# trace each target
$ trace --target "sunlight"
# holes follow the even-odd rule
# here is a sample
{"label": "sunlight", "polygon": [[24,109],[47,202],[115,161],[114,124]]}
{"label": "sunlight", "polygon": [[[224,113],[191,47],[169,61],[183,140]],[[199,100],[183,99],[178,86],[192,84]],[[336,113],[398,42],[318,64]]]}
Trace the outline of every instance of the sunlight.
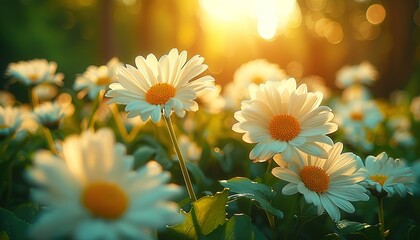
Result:
{"label": "sunlight", "polygon": [[[300,26],[301,22],[301,15],[299,7],[296,0],[262,0],[258,1],[254,0],[227,0],[223,1],[219,0],[200,0],[200,5],[212,22],[221,22],[233,24],[231,27],[237,27],[238,24],[246,24],[248,30],[253,23],[257,26],[256,33],[262,38],[268,40],[274,39],[279,34],[283,34],[287,28]],[[251,19],[251,23],[247,21]]]}

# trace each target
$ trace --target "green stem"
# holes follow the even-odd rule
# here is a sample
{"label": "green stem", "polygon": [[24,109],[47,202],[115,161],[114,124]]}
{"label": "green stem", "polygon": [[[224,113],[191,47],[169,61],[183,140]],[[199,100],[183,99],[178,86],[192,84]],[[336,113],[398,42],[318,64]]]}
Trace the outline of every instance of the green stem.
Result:
{"label": "green stem", "polygon": [[194,201],[198,200],[197,199],[195,195],[191,180],[186,166],[186,163],[183,157],[176,137],[172,122],[170,116],[167,117],[164,113],[163,115],[168,131],[177,156],[178,157],[181,170],[187,190],[188,193],[190,198]]}
{"label": "green stem", "polygon": [[198,221],[197,216],[195,212],[195,208],[193,203],[192,205],[194,206],[191,209],[191,215],[193,223],[193,226],[195,231],[198,238],[198,239],[202,239],[203,238],[203,234],[201,233],[201,229]]}
{"label": "green stem", "polygon": [[130,140],[126,129],[123,122],[122,121],[117,107],[114,103],[110,105],[110,110],[111,108],[112,115],[119,131],[121,135],[125,142],[126,143],[131,142],[131,140]]}
{"label": "green stem", "polygon": [[8,178],[8,183],[9,183],[6,187],[6,196],[3,200],[2,198],[1,204],[2,206],[7,207],[11,198],[12,191],[13,185],[13,166],[16,161],[16,156],[21,149],[22,149],[29,139],[27,136],[25,139],[21,141],[20,145],[15,147],[13,152],[12,153],[9,158],[9,162],[7,167],[8,171],[7,170]]}
{"label": "green stem", "polygon": [[94,124],[96,119],[96,114],[99,107],[99,105],[103,98],[105,91],[103,90],[99,92],[98,96],[95,100],[94,104],[92,108],[91,113],[88,120],[88,125],[87,123],[88,128],[92,129],[94,128]]}
{"label": "green stem", "polygon": [[47,142],[48,146],[50,150],[53,154],[58,155],[58,151],[55,145],[54,140],[51,133],[49,129],[43,126],[40,126]]}
{"label": "green stem", "polygon": [[[58,153],[57,149],[56,149],[52,135],[49,129],[43,126],[40,126],[41,129],[47,141],[48,146],[51,151],[52,152],[57,155]],[[34,87],[30,87],[28,91],[30,101],[32,108],[39,106],[39,102],[38,97],[35,92]]]}
{"label": "green stem", "polygon": [[302,229],[306,223],[322,215],[320,215],[315,214],[317,215],[315,215],[308,219],[302,222],[300,217],[297,220],[297,224],[296,224],[298,228],[295,232],[294,235],[295,236],[291,239],[299,239],[297,238]]}
{"label": "green stem", "polygon": [[275,222],[275,218],[273,214],[272,214],[266,210],[265,211],[267,216],[267,220],[268,219],[272,234],[272,239],[277,239],[277,230]]}
{"label": "green stem", "polygon": [[300,200],[302,195],[301,194],[297,194],[296,198],[291,207],[290,206],[290,210],[286,216],[285,223],[286,227],[284,239],[289,239],[289,233],[295,229],[293,228],[292,230],[291,223],[293,218],[299,205]]}
{"label": "green stem", "polygon": [[380,226],[379,225],[381,237],[382,240],[386,239],[385,238],[385,231],[384,220],[383,203],[383,197],[379,196],[377,196],[378,208],[378,219]]}
{"label": "green stem", "polygon": [[35,87],[29,87],[28,90],[29,99],[31,107],[34,108],[38,106],[39,106],[39,102],[38,97],[35,91]]}

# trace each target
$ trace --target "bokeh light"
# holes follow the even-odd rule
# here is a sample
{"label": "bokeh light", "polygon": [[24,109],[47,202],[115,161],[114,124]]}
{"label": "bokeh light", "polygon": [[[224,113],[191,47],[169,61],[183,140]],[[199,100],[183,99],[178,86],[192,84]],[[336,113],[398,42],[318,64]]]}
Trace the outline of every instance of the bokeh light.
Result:
{"label": "bokeh light", "polygon": [[223,1],[217,0],[200,0],[200,4],[203,10],[205,11],[209,18],[205,16],[201,16],[201,18],[208,22],[213,22],[209,24],[216,24],[222,22],[225,24],[231,24],[231,27],[235,28],[239,24],[246,24],[249,28],[246,29],[248,30],[252,29],[252,26],[256,26],[255,32],[262,38],[268,40],[272,40],[276,35],[284,33],[287,28],[292,27],[299,27],[301,22],[301,18],[299,6],[295,0],[245,0],[241,1],[235,0],[227,0]]}
{"label": "bokeh light", "polygon": [[383,22],[386,16],[386,11],[384,7],[380,4],[373,4],[367,9],[366,13],[366,17],[369,22],[373,24],[379,24]]}
{"label": "bokeh light", "polygon": [[[389,81],[389,87],[384,83],[385,92],[389,92],[396,83],[392,80],[402,75],[407,79],[413,64],[398,64],[407,61],[420,59],[417,53],[420,22],[420,12],[416,3],[408,1],[398,1],[392,2],[364,0],[192,0],[175,1],[159,0],[154,1],[138,0],[61,0],[57,1],[45,0],[37,4],[33,1],[25,1],[3,3],[2,17],[7,20],[2,23],[2,51],[4,58],[0,60],[2,71],[6,68],[8,62],[23,59],[30,53],[31,57],[47,57],[55,60],[69,69],[63,69],[67,76],[73,76],[81,72],[87,66],[77,66],[71,59],[80,59],[81,65],[92,64],[102,64],[117,55],[123,62],[128,61],[137,55],[144,55],[150,52],[161,54],[174,47],[204,56],[211,72],[222,86],[231,81],[235,69],[245,62],[253,59],[262,58],[275,62],[285,70],[291,62],[296,62],[300,64],[304,73],[322,76],[328,85],[333,86],[336,69],[345,64],[369,60],[383,72],[383,81]],[[31,44],[39,47],[30,47],[25,41],[26,36],[31,36]],[[14,11],[6,11],[7,6],[13,7]],[[399,63],[389,63],[397,59]],[[65,82],[72,82],[70,78]]]}

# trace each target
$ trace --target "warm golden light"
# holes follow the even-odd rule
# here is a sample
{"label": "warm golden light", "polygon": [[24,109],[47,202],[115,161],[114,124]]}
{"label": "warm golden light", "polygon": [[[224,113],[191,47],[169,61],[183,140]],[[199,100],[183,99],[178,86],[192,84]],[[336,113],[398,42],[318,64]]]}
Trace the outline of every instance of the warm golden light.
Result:
{"label": "warm golden light", "polygon": [[367,9],[366,13],[366,17],[368,21],[372,24],[379,24],[383,22],[385,18],[386,14],[386,11],[384,7],[380,4],[373,4]]}
{"label": "warm golden light", "polygon": [[122,0],[123,4],[125,4],[127,6],[131,6],[136,4],[137,0]]}
{"label": "warm golden light", "polygon": [[276,13],[275,6],[275,0],[265,0],[254,6],[256,7],[255,11],[255,15],[257,19],[258,24],[257,27],[258,34],[263,38],[269,40],[274,38],[276,34],[277,30],[278,21],[278,17]]}
{"label": "warm golden light", "polygon": [[341,25],[336,22],[330,22],[326,27],[325,33],[325,37],[329,42],[333,44],[337,44],[341,42],[343,39],[344,34],[342,29]]}
{"label": "warm golden light", "polygon": [[211,18],[217,21],[229,21],[234,20],[238,18],[242,18],[249,14],[250,7],[254,4],[252,0],[200,0],[200,5]]}
{"label": "warm golden light", "polygon": [[327,4],[327,0],[307,0],[306,3],[309,9],[313,10],[314,11],[319,11],[325,8]]}
{"label": "warm golden light", "polygon": [[343,40],[344,34],[343,30],[340,24],[327,18],[320,18],[315,24],[315,32],[321,37],[325,37],[329,43],[333,44],[337,44],[341,42]]}
{"label": "warm golden light", "polygon": [[254,21],[257,27],[256,31],[262,39],[270,40],[280,33],[284,33],[287,28],[300,26],[301,18],[300,10],[295,0],[223,0],[200,0],[201,7],[212,21],[217,22],[223,21],[225,25],[226,23],[235,24],[235,29],[238,24],[247,24],[247,27],[252,26],[252,21]]}
{"label": "warm golden light", "polygon": [[258,23],[257,28],[258,34],[264,39],[269,40],[273,39],[276,35],[277,29],[277,21],[278,19],[274,16],[265,16],[267,17],[262,17],[258,19]]}

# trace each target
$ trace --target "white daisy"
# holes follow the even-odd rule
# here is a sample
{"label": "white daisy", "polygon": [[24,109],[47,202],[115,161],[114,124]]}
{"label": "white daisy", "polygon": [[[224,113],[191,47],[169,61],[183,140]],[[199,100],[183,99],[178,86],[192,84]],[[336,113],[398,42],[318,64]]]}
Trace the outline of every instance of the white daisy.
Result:
{"label": "white daisy", "polygon": [[74,89],[77,91],[84,89],[88,90],[88,95],[91,100],[95,99],[98,95],[101,90],[105,90],[112,82],[117,82],[116,77],[116,71],[117,67],[121,65],[121,64],[117,58],[112,58],[107,64],[99,67],[95,66],[89,66],[85,72],[81,75],[76,78],[74,85]]}
{"label": "white daisy", "polygon": [[14,134],[18,129],[20,127],[23,120],[22,114],[19,108],[13,107],[12,106],[2,107],[0,104],[0,140],[4,137],[10,136]]}
{"label": "white daisy", "polygon": [[372,95],[371,92],[368,87],[367,87],[363,85],[357,84],[348,87],[344,89],[341,95],[342,101],[345,102],[351,102],[356,100],[363,101],[368,101],[372,99]]}
{"label": "white daisy", "polygon": [[339,124],[344,133],[345,140],[355,146],[359,146],[366,150],[370,150],[373,146],[369,139],[367,139],[368,133],[374,130],[383,120],[383,115],[376,102],[372,100],[370,101],[355,100],[345,103],[338,103],[334,106],[335,118],[334,120]]}
{"label": "white daisy", "polygon": [[412,113],[414,118],[416,121],[420,121],[420,96],[416,96],[418,97],[413,98],[410,105],[410,109]]}
{"label": "white daisy", "polygon": [[57,86],[45,83],[41,84],[40,84],[35,87],[34,86],[34,90],[39,102],[51,101],[52,99],[56,97],[58,93],[58,89]]}
{"label": "white daisy", "polygon": [[21,110],[22,122],[17,132],[17,138],[21,138],[21,139],[26,136],[27,136],[28,133],[33,134],[38,130],[39,126],[39,125],[33,113],[33,108],[26,104],[24,105],[20,105],[19,108],[20,112]]}
{"label": "white daisy", "polygon": [[383,152],[376,156],[368,156],[365,161],[366,171],[365,183],[366,187],[377,192],[374,194],[379,194],[383,193],[387,195],[392,196],[396,193],[402,197],[403,197],[408,193],[413,195],[413,187],[415,180],[412,169],[406,166],[402,160],[398,159],[394,159],[390,157],[384,152]]}
{"label": "white daisy", "polygon": [[15,102],[15,98],[14,95],[9,92],[0,90],[0,106],[6,107],[7,106],[13,106]]}
{"label": "white daisy", "polygon": [[412,133],[411,130],[411,122],[408,116],[402,115],[395,115],[397,116],[392,116],[388,118],[387,125],[390,130],[392,134],[391,139],[391,144],[395,145],[410,146],[414,146],[416,143],[416,139]]}
{"label": "white daisy", "polygon": [[52,129],[56,129],[58,126],[61,120],[64,116],[65,115],[61,107],[61,106],[54,102],[45,102],[43,103],[42,103],[34,109],[34,117],[38,123],[38,124],[43,125],[47,127]]}
{"label": "white daisy", "polygon": [[328,107],[320,105],[322,98],[321,92],[314,93],[308,92],[305,83],[296,88],[296,82],[293,78],[279,82],[274,82],[270,81],[260,85],[258,90],[250,94],[251,100],[242,102],[242,110],[235,113],[235,118],[238,122],[233,125],[232,129],[239,133],[244,133],[243,140],[248,143],[258,143],[250,153],[250,158],[257,161],[264,161],[270,158],[277,153],[281,153],[284,159],[290,161],[302,151],[311,155],[323,157],[327,156],[325,150],[319,145],[322,143],[333,144],[332,140],[326,135],[337,130],[337,124],[330,122],[334,115]]}
{"label": "white daisy", "polygon": [[259,85],[268,81],[279,81],[287,77],[285,71],[280,68],[277,64],[271,63],[264,59],[256,59],[241,65],[234,73],[233,81],[237,84],[237,87],[246,88],[251,84]]}
{"label": "white daisy", "polygon": [[54,83],[58,85],[62,85],[64,76],[62,73],[56,73],[57,65],[55,62],[49,62],[44,59],[36,59],[28,61],[20,61],[16,63],[10,63],[6,72],[6,74],[28,86],[32,86],[37,85],[41,83]]}
{"label": "white daisy", "polygon": [[150,117],[156,124],[161,118],[162,111],[167,117],[174,111],[179,117],[183,117],[187,111],[198,111],[198,105],[194,100],[200,92],[207,88],[213,88],[214,84],[214,79],[209,76],[205,76],[192,80],[207,69],[207,65],[203,64],[204,59],[198,55],[194,56],[187,62],[187,51],[182,51],[179,55],[177,49],[172,49],[168,55],[164,55],[158,60],[153,54],[149,54],[146,59],[141,56],[136,57],[136,68],[128,64],[124,67],[120,66],[117,70],[117,75],[119,83],[114,83],[109,86],[111,90],[107,92],[106,96],[111,98],[110,103],[114,102],[126,105],[125,110],[129,112],[129,117],[133,117],[139,115],[144,122]]}
{"label": "white daisy", "polygon": [[307,203],[312,203],[317,206],[319,215],[326,211],[334,221],[339,221],[341,217],[339,209],[352,214],[356,210],[350,201],[365,201],[370,198],[366,193],[366,189],[358,183],[364,180],[363,165],[359,157],[352,153],[342,153],[343,147],[342,143],[336,143],[332,147],[325,145],[328,155],[327,159],[323,159],[304,154],[301,160],[288,163],[285,167],[277,167],[272,170],[272,174],[276,177],[285,181],[289,182],[282,190],[282,194],[289,195],[299,193],[303,195]]}
{"label": "white daisy", "polygon": [[[268,81],[280,81],[286,78],[287,76],[284,70],[283,70],[276,64],[271,63],[264,59],[256,59],[241,65],[234,73],[233,82],[227,84],[223,95],[227,104],[227,108],[233,109],[237,109],[241,101],[250,97],[247,91],[242,91],[243,89],[254,88],[258,88],[259,85]],[[238,89],[242,89],[239,92]]]}
{"label": "white daisy", "polygon": [[202,91],[198,94],[197,99],[196,99],[199,105],[203,107],[204,110],[210,113],[215,114],[219,113],[224,107],[225,106],[225,102],[224,98],[220,95],[222,88],[220,85],[215,85],[215,89],[207,89]]}
{"label": "white daisy", "polygon": [[336,75],[336,83],[337,87],[341,88],[345,88],[352,85],[357,84],[362,84],[369,85],[378,79],[378,73],[374,66],[370,62],[364,61],[358,65],[350,66],[345,66],[338,71]]}
{"label": "white daisy", "polygon": [[45,151],[37,153],[34,160],[34,166],[29,172],[29,179],[40,188],[33,189],[33,198],[39,203],[45,207],[41,213],[40,218],[33,224],[30,234],[33,238],[44,239],[55,239],[65,237],[69,237],[73,239],[153,239],[153,230],[169,224],[179,223],[182,218],[175,203],[168,201],[168,199],[180,193],[180,188],[174,184],[167,185],[170,175],[166,172],[162,172],[162,168],[158,163],[153,161],[136,171],[131,170],[133,163],[133,157],[125,155],[125,147],[120,144],[115,144],[113,132],[109,129],[101,129],[95,133],[91,132],[85,132],[80,136],[71,136],[65,139],[60,157]]}
{"label": "white daisy", "polygon": [[299,84],[306,84],[308,88],[308,91],[315,92],[321,92],[323,95],[323,99],[329,99],[331,95],[331,91],[329,87],[327,86],[325,81],[322,77],[315,75],[311,75],[305,77],[299,81]]}

